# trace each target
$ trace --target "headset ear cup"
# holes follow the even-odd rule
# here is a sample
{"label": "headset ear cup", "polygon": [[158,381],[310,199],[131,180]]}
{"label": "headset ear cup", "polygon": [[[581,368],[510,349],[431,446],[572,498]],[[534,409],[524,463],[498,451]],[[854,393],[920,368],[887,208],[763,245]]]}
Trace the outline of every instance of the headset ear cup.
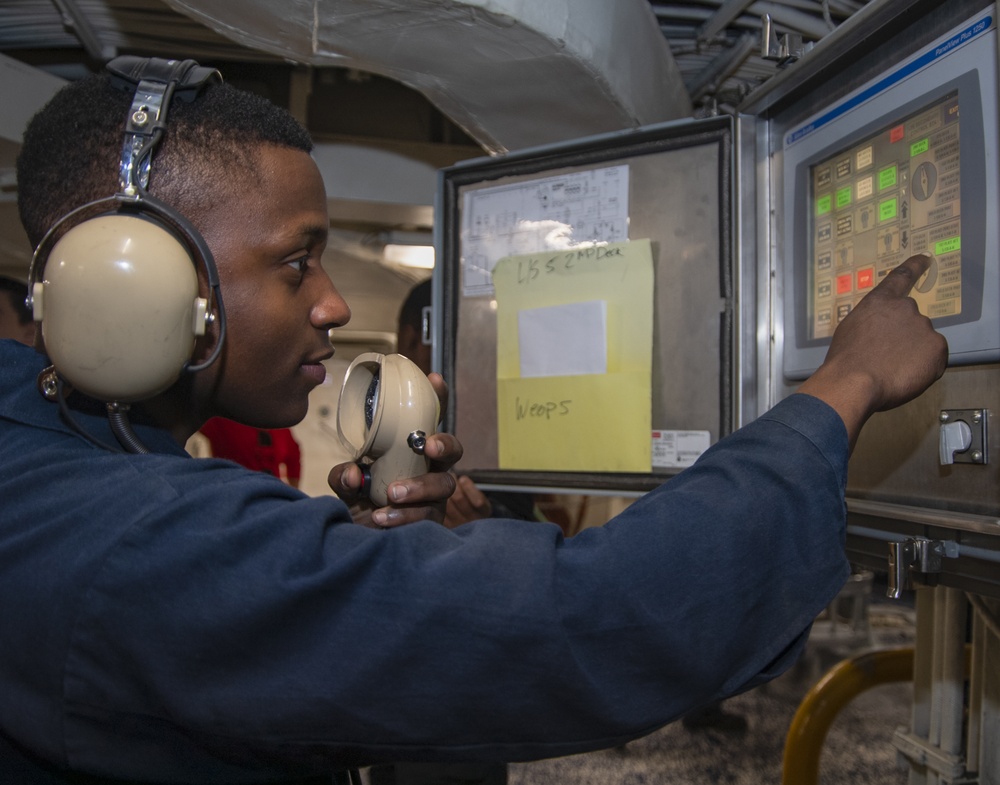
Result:
{"label": "headset ear cup", "polygon": [[196,337],[204,328],[206,301],[199,297],[197,268],[186,246],[167,227],[145,215],[120,213],[97,216],[73,227],[55,243],[45,261],[42,281],[35,285],[35,319],[40,322],[46,351],[59,373],[75,388],[99,400],[128,403],[157,395],[175,382],[192,355]]}

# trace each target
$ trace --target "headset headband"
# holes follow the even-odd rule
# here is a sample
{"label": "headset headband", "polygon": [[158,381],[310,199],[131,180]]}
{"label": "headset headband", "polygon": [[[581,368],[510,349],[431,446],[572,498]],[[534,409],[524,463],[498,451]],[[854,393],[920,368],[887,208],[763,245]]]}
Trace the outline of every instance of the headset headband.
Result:
{"label": "headset headband", "polygon": [[124,195],[131,196],[148,188],[149,171],[152,154],[161,140],[166,127],[167,115],[172,100],[194,101],[201,89],[211,82],[221,82],[222,76],[217,70],[201,66],[193,60],[182,61],[121,56],[106,64],[113,84],[117,88],[133,94],[133,101],[127,116],[119,173],[120,190]]}

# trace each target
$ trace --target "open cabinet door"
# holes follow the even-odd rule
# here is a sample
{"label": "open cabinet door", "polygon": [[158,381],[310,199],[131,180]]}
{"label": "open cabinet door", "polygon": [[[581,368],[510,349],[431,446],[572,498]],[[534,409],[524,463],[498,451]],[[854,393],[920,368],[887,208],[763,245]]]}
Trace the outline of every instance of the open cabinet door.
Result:
{"label": "open cabinet door", "polygon": [[734,263],[734,118],[725,116],[667,124],[458,164],[439,173],[436,237],[439,261],[435,274],[435,361],[452,389],[445,427],[461,439],[466,451],[459,468],[482,484],[628,492],[648,490],[691,463],[705,449],[734,428],[739,366],[734,360],[739,329]]}

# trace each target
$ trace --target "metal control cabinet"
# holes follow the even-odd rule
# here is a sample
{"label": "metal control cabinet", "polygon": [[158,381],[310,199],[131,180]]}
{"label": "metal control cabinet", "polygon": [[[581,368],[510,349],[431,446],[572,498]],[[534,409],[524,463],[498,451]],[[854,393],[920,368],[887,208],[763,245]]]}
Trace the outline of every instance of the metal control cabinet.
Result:
{"label": "metal control cabinet", "polygon": [[[756,400],[760,413],[791,392],[822,358],[823,345],[814,339],[822,320],[804,312],[828,294],[847,311],[853,288],[876,283],[879,267],[852,266],[851,246],[836,239],[859,228],[852,223],[869,217],[881,231],[873,254],[886,253],[885,271],[915,250],[933,251],[955,281],[960,258],[963,289],[955,284],[938,299],[942,314],[959,302],[974,318],[943,316],[935,322],[950,339],[950,365],[943,378],[917,400],[869,420],[853,453],[849,469],[847,550],[853,562],[888,574],[891,594],[915,589],[918,625],[914,667],[914,700],[911,727],[898,730],[893,743],[908,764],[910,785],[1000,782],[1000,678],[1000,419],[1000,366],[997,362],[1000,305],[997,170],[997,6],[984,2],[875,0],[740,106],[741,123],[756,140],[755,155],[741,159],[740,193],[757,204],[753,226],[743,225],[744,251],[756,257]],[[927,123],[926,108],[936,101],[954,116],[930,122],[935,130],[912,142],[909,151],[865,182],[851,167],[868,163],[866,141],[884,130],[902,140],[909,117]],[[922,217],[944,218],[942,231],[924,231],[899,210],[940,183],[952,191],[922,206]],[[827,140],[801,142],[828,124]],[[827,179],[845,176],[842,192]],[[945,127],[960,114],[961,131]],[[822,264],[834,267],[829,279],[822,279]]]}
{"label": "metal control cabinet", "polygon": [[[959,76],[975,70],[977,92],[960,92],[963,138],[974,137],[979,158],[963,149],[961,229],[963,268],[980,264],[978,318],[963,326],[939,319],[950,342],[951,364],[944,377],[920,398],[893,411],[875,415],[865,427],[852,457],[848,481],[849,549],[858,562],[888,570],[894,583],[944,584],[977,593],[1000,596],[1000,421],[1000,368],[993,355],[1000,340],[997,223],[997,30],[994,4],[953,0],[946,2],[876,2],[865,8],[785,73],[772,80],[741,109],[759,141],[755,159],[743,162],[742,175],[765,200],[758,199],[756,251],[760,281],[758,312],[767,315],[767,340],[761,340],[757,379],[762,410],[793,391],[810,365],[788,347],[797,337],[793,317],[804,309],[801,295],[809,261],[809,248],[802,236],[822,232],[822,221],[800,210],[810,193],[802,187],[801,172],[810,161],[798,152],[801,134],[812,133],[822,122],[837,122],[827,144],[830,149],[858,150],[856,140],[935,99]],[[940,542],[940,557],[929,561],[914,555],[923,540]],[[955,423],[959,452],[944,447]],[[910,196],[905,181],[895,191],[901,204]],[[921,248],[898,249],[896,262]],[[813,158],[833,161],[826,150]],[[854,205],[842,215],[857,215]]]}

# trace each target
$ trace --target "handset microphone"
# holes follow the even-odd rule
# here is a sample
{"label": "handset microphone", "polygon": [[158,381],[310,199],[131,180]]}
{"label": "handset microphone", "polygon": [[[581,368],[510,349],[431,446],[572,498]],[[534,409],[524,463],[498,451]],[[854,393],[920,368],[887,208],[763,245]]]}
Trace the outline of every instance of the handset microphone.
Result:
{"label": "handset microphone", "polygon": [[337,424],[341,440],[361,467],[364,477],[362,493],[378,506],[388,505],[387,486],[395,480],[427,473],[430,463],[424,454],[426,439],[435,432],[440,415],[440,402],[426,375],[409,359],[399,354],[363,353],[348,366],[338,405]]}

